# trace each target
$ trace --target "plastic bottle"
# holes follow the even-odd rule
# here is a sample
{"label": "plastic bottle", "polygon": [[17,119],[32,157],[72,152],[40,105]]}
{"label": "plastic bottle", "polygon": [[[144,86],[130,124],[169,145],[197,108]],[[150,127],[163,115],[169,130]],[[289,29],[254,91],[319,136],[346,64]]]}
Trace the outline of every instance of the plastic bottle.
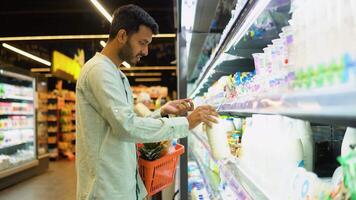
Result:
{"label": "plastic bottle", "polygon": [[356,130],[355,128],[347,127],[347,129],[344,136],[341,148],[341,156],[346,156],[351,150],[350,145],[355,145],[356,143]]}
{"label": "plastic bottle", "polygon": [[227,132],[235,130],[233,124],[231,120],[221,119],[222,118],[217,118],[215,119],[219,122],[215,124],[212,124],[212,127],[207,127],[207,134],[209,143],[212,151],[213,157],[217,160],[221,160],[227,158],[231,155],[230,152],[230,148],[228,144],[227,133]]}
{"label": "plastic bottle", "polygon": [[308,171],[313,171],[314,167],[314,149],[315,147],[313,138],[312,133],[311,127],[309,122],[295,119],[294,122],[295,123],[294,126],[299,138],[300,138],[303,148],[303,152],[304,156],[303,156],[305,168]]}
{"label": "plastic bottle", "polygon": [[171,146],[169,147],[168,154],[171,154],[175,152],[176,148],[177,140],[175,139],[174,138],[171,142]]}
{"label": "plastic bottle", "polygon": [[284,144],[286,154],[285,154],[288,159],[288,165],[292,168],[300,167],[304,167],[304,158],[303,147],[302,142],[298,134],[297,130],[295,126],[294,119],[293,119],[287,117],[283,117],[284,122],[284,128],[285,134],[284,132],[285,146]]}

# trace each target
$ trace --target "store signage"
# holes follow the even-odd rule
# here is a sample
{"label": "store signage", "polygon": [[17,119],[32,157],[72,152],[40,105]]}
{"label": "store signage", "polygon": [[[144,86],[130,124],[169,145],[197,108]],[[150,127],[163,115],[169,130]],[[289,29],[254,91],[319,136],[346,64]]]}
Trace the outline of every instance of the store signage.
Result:
{"label": "store signage", "polygon": [[76,81],[79,76],[81,65],[78,61],[78,59],[73,59],[57,51],[54,51],[53,53],[52,72],[55,74],[59,72],[64,72],[69,75],[73,77],[74,81],[75,79]]}

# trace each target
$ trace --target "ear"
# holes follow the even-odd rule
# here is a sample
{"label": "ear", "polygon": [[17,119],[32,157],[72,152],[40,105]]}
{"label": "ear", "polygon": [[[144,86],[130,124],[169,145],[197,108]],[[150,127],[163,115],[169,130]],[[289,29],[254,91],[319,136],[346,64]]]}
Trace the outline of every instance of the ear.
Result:
{"label": "ear", "polygon": [[116,37],[116,38],[118,42],[124,44],[122,43],[126,43],[128,36],[126,30],[122,29],[120,29],[117,34]]}

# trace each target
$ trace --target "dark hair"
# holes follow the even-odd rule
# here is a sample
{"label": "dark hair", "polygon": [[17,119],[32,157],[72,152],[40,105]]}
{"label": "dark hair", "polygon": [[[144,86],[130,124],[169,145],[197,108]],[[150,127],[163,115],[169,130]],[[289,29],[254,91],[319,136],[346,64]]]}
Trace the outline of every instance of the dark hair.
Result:
{"label": "dark hair", "polygon": [[158,31],[159,27],[155,20],[151,17],[148,13],[138,6],[131,4],[127,5],[125,5],[118,8],[114,11],[113,18],[110,30],[109,39],[110,40],[114,39],[120,29],[124,29],[128,34],[129,35],[138,31],[140,25],[144,25],[148,27],[152,30],[153,34],[158,34]]}

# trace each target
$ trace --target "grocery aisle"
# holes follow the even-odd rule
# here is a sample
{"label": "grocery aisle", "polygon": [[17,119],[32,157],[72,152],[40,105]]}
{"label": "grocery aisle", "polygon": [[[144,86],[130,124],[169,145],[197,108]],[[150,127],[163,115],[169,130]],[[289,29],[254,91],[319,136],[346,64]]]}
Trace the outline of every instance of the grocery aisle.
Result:
{"label": "grocery aisle", "polygon": [[50,166],[47,172],[41,175],[34,177],[10,187],[0,191],[0,199],[13,200],[23,199],[30,200],[43,200],[47,199],[56,200],[71,200],[75,199],[76,187],[75,166],[75,162],[71,161],[66,161],[62,161],[50,162]]}

